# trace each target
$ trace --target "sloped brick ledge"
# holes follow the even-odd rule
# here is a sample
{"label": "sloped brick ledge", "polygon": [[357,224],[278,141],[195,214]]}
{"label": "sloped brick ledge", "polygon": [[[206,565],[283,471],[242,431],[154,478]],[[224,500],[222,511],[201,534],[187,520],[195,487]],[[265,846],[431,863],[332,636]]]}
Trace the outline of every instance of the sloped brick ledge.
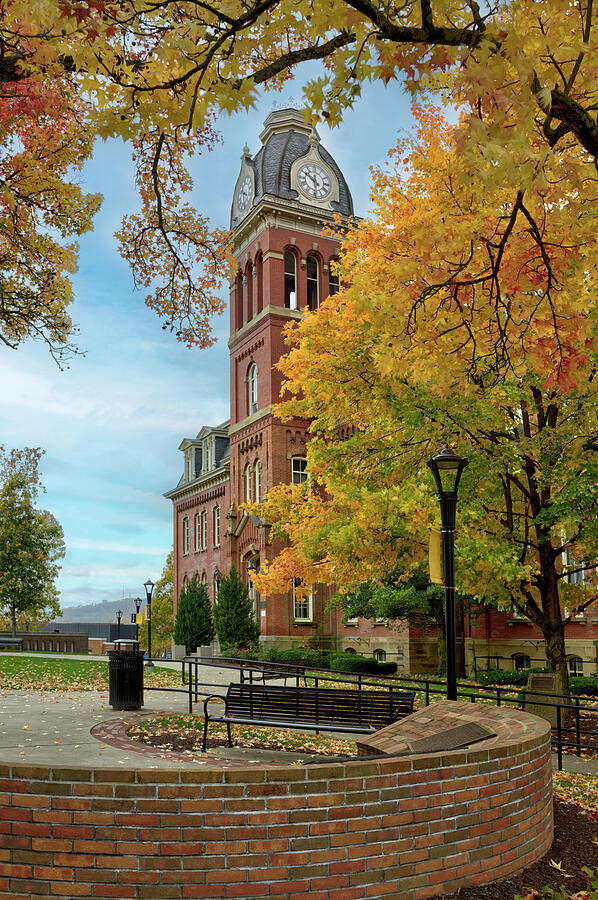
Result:
{"label": "sloped brick ledge", "polygon": [[547,723],[523,712],[444,701],[403,721],[402,729],[434,728],[434,718],[480,715],[498,736],[466,749],[441,754],[286,767],[231,769],[111,769],[0,766],[0,897],[23,898],[49,892],[51,896],[138,898],[278,898],[284,900],[355,900],[387,897],[415,900],[505,878],[531,864],[549,849],[553,835],[550,736]]}

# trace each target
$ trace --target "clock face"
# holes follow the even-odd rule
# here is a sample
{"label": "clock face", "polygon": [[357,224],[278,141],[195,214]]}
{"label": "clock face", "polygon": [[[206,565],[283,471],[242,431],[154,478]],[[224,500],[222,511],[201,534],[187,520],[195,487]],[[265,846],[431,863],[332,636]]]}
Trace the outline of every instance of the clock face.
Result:
{"label": "clock face", "polygon": [[237,194],[237,205],[240,211],[244,211],[247,207],[250,201],[252,194],[252,185],[250,177],[246,176],[240,184]]}
{"label": "clock face", "polygon": [[325,170],[316,164],[308,163],[301,166],[298,172],[298,180],[301,191],[308,196],[315,199],[323,199],[329,195],[331,191],[331,184],[329,175]]}

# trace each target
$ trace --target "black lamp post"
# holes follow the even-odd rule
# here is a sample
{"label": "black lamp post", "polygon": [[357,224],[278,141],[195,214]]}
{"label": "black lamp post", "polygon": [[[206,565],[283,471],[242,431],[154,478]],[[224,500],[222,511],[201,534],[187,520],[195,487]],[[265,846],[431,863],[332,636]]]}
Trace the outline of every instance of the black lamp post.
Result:
{"label": "black lamp post", "polygon": [[155,585],[149,578],[144,584],[146,594],[148,622],[148,660],[146,664],[146,668],[153,668],[153,664],[151,658],[151,604],[152,596]]}
{"label": "black lamp post", "polygon": [[136,609],[136,620],[135,618],[136,626],[136,641],[139,642],[139,622],[138,620],[140,609],[143,600],[139,597],[135,597],[134,601]]}
{"label": "black lamp post", "polygon": [[122,612],[119,608],[116,613],[117,621],[117,640],[121,639],[120,638],[121,630],[121,624]]}
{"label": "black lamp post", "polygon": [[450,449],[446,448],[427,463],[433,473],[438,490],[442,527],[442,551],[443,577],[445,593],[446,658],[447,678],[447,700],[457,700],[456,671],[456,627],[455,604],[454,563],[454,534],[456,519],[457,491],[462,472],[467,464],[467,460],[456,455]]}

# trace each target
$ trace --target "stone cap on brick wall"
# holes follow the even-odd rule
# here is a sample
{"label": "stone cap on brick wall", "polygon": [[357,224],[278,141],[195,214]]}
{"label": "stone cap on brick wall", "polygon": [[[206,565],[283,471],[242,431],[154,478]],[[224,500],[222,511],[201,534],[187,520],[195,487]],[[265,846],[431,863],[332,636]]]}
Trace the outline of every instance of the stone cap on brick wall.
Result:
{"label": "stone cap on brick wall", "polygon": [[[442,751],[443,758],[448,754],[467,754],[468,761],[477,761],[481,754],[499,755],[503,752],[511,754],[516,745],[536,746],[546,740],[550,730],[549,724],[540,718],[512,707],[499,707],[486,704],[476,704],[444,700],[432,704],[374,733],[356,740],[360,756],[404,754],[409,752],[413,744],[424,739],[447,732],[457,726],[475,724],[490,730],[493,734],[485,739],[476,741],[469,747]],[[438,759],[438,753],[428,755]],[[421,758],[425,754],[412,754]]]}

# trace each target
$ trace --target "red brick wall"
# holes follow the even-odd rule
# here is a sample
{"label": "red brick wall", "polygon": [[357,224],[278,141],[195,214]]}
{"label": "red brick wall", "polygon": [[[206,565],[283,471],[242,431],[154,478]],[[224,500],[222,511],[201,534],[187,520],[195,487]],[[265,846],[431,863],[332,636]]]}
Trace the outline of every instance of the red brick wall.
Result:
{"label": "red brick wall", "polygon": [[[214,600],[214,590],[213,579],[215,568],[226,574],[230,566],[229,559],[228,540],[225,536],[228,523],[226,517],[230,504],[230,482],[200,492],[193,498],[173,503],[174,527],[174,581],[175,615],[185,575],[191,578],[196,572],[201,578],[202,572],[206,573],[210,600]],[[207,549],[199,551],[195,551],[195,515],[205,509],[207,516]],[[214,547],[214,526],[213,509],[220,505],[220,546]],[[189,521],[189,550],[186,555],[183,551],[183,521],[186,516]]]}
{"label": "red brick wall", "polygon": [[231,769],[129,770],[0,766],[0,891],[3,897],[24,898],[50,891],[51,896],[138,898],[276,898],[283,900],[359,900],[401,895],[402,900],[412,900],[508,877],[543,855],[552,843],[552,808],[550,748],[546,722],[510,710],[502,741],[437,755],[294,767]]}

